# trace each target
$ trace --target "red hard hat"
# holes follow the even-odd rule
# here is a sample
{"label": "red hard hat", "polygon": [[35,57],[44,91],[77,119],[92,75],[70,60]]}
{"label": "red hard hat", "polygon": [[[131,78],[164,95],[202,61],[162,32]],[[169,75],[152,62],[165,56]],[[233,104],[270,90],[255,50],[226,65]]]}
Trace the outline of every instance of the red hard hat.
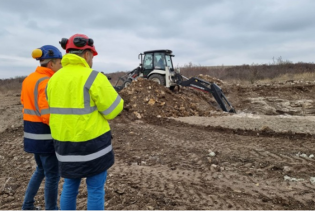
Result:
{"label": "red hard hat", "polygon": [[70,40],[63,38],[62,41],[60,43],[63,47],[63,43],[64,44],[66,52],[68,53],[70,49],[76,49],[81,50],[90,49],[93,53],[94,56],[98,55],[98,54],[95,48],[93,39],[92,39],[87,36],[83,34],[75,34],[68,39]]}

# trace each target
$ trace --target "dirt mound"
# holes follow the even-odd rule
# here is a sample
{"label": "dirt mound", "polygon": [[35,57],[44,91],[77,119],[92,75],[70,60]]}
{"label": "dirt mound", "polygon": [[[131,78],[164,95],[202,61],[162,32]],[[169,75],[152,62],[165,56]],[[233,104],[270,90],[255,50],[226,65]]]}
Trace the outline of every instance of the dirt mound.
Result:
{"label": "dirt mound", "polygon": [[124,111],[139,119],[143,118],[158,117],[174,117],[197,116],[210,116],[212,111],[221,110],[215,106],[217,106],[215,101],[210,93],[205,93],[188,88],[182,88],[172,91],[165,87],[153,81],[139,78],[137,81],[133,81],[130,86],[122,90],[120,93],[125,102]]}
{"label": "dirt mound", "polygon": [[196,77],[201,79],[212,83],[215,83],[222,88],[222,85],[223,87],[226,83],[223,81],[214,77],[212,77],[208,75],[206,75],[200,74]]}

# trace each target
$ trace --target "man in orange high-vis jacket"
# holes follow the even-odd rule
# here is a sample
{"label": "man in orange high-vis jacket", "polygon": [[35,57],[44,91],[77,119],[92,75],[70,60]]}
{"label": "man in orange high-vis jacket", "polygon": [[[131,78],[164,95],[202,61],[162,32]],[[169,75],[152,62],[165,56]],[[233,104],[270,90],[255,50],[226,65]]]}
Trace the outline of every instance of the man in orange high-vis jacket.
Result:
{"label": "man in orange high-vis jacket", "polygon": [[50,45],[46,45],[34,50],[32,53],[33,58],[40,61],[40,66],[24,80],[22,85],[21,100],[23,107],[24,133],[24,150],[29,153],[33,153],[37,166],[37,167],[31,178],[26,191],[22,208],[24,210],[33,210],[39,208],[34,206],[34,198],[37,193],[43,179],[45,178],[45,191],[44,189],[45,206],[46,210],[57,210],[58,186],[60,177],[58,169],[58,161],[54,149],[53,141],[50,130],[49,123],[50,112],[45,92],[48,81],[52,75],[62,67],[61,65],[62,53],[55,47]]}

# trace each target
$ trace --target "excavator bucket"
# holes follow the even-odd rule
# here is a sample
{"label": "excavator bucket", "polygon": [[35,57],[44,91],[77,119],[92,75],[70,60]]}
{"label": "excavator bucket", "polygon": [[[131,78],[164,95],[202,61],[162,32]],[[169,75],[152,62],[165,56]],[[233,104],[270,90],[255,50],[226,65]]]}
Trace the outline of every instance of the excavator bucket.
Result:
{"label": "excavator bucket", "polygon": [[213,83],[209,86],[211,86],[211,92],[213,96],[223,111],[225,111],[231,113],[236,113],[235,109],[233,108],[223,93],[220,87],[214,83]]}

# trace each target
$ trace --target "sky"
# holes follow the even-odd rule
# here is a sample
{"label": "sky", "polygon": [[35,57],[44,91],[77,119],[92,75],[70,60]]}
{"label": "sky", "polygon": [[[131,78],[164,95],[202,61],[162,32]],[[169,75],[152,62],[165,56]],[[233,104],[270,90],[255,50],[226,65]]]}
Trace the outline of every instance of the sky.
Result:
{"label": "sky", "polygon": [[33,50],[44,45],[53,45],[59,48],[63,55],[66,54],[58,42],[63,38],[68,38],[76,33],[84,34],[93,39],[98,55],[94,59],[93,69],[107,73],[119,71],[131,71],[139,65],[138,54],[148,50],[163,49],[171,49],[174,55],[173,62],[175,66],[181,67],[191,63],[200,66],[211,66],[253,64],[268,64],[273,62],[273,58],[280,58],[293,62],[315,62],[315,1],[311,0],[151,0],[32,0],[0,0],[0,79],[27,75],[34,71],[39,64],[31,55]]}

